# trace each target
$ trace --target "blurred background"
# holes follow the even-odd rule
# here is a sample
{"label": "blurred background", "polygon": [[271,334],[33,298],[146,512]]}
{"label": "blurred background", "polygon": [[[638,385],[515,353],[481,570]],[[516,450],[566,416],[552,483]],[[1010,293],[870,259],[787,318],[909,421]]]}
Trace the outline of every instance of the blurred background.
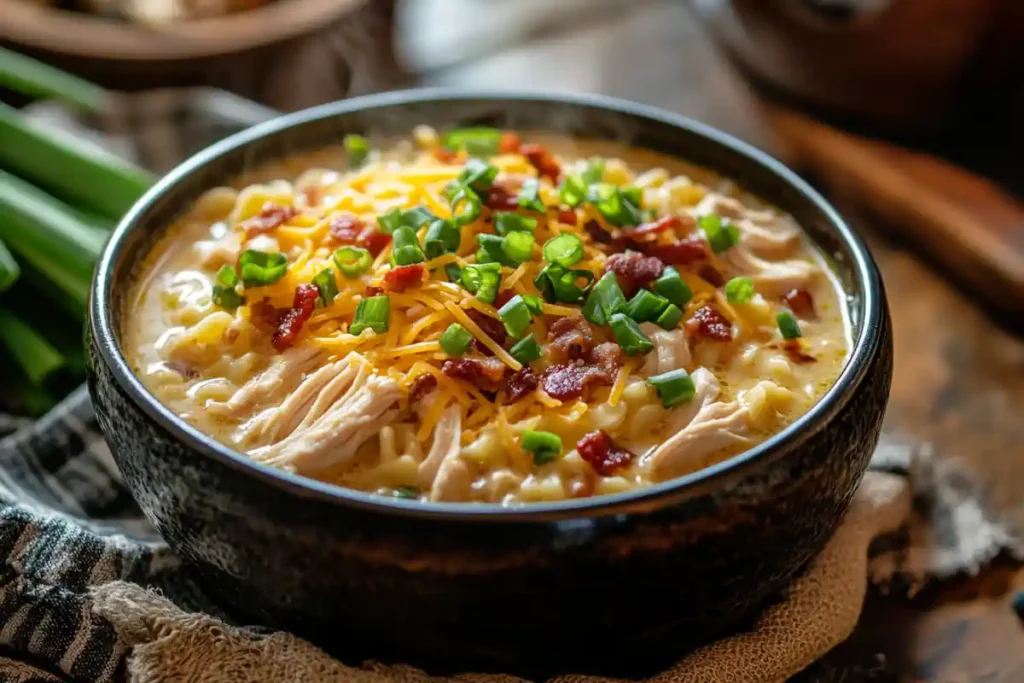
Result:
{"label": "blurred background", "polygon": [[[1017,0],[328,0],[0,0],[0,74],[0,245],[0,274],[17,266],[22,277],[0,281],[0,347],[0,433],[44,412],[84,378],[80,328],[92,260],[117,217],[159,174],[221,136],[280,112],[374,91],[413,86],[603,93],[669,109],[711,124],[776,154],[823,190],[866,236],[883,270],[896,330],[896,375],[886,429],[941,448],[968,462],[993,490],[993,500],[1013,520],[1024,522],[1018,482],[1024,477],[1024,207],[1024,2]],[[1006,566],[981,583],[964,583],[911,600],[871,603],[858,634],[818,667],[878,666],[900,680],[982,680],[1024,681],[1019,628],[1002,595],[1024,580]],[[26,226],[46,223],[49,242],[25,240]],[[74,164],[84,155],[104,169],[99,177]],[[39,65],[55,66],[88,82],[69,81]]]}

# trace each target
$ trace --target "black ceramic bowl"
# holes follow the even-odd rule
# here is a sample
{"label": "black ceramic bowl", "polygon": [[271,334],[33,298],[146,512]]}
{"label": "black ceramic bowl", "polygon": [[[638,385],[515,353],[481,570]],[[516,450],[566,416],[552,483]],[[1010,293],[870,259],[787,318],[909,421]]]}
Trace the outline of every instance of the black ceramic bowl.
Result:
{"label": "black ceramic bowl", "polygon": [[[450,669],[481,667],[523,670],[604,669],[680,655],[688,647],[747,621],[819,552],[844,515],[877,440],[892,375],[890,326],[880,277],[864,244],[820,196],[786,167],[762,153],[711,128],[672,114],[605,98],[551,95],[469,94],[412,91],[354,99],[289,115],[235,135],[185,162],[148,192],[118,226],[98,265],[90,309],[91,390],[99,421],[127,483],[147,516],[176,552],[193,567],[210,593],[239,620],[291,630],[348,659],[375,656]],[[122,321],[130,314],[125,297],[136,266],[155,240],[201,192],[260,162],[339,141],[348,132],[407,133],[417,122],[444,128],[473,123],[516,129],[551,130],[586,138],[624,140],[708,167],[790,212],[833,259],[848,294],[855,341],[848,365],[822,401],[787,429],[751,450],[705,470],[628,494],[504,509],[496,505],[429,504],[377,497],[302,478],[254,462],[197,431],[162,406],[133,375],[121,351]]]}

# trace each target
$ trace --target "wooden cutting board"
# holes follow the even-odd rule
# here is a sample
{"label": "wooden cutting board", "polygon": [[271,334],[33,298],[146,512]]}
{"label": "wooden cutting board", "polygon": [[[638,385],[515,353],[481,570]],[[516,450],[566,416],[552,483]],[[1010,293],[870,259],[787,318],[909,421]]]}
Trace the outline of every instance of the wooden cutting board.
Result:
{"label": "wooden cutting board", "polygon": [[772,130],[778,135],[782,153],[787,162],[820,182],[828,193],[841,202],[850,201],[935,262],[975,295],[976,302],[1016,329],[1024,328],[1024,205],[997,184],[939,158],[841,131],[775,104],[765,104],[765,114]]}

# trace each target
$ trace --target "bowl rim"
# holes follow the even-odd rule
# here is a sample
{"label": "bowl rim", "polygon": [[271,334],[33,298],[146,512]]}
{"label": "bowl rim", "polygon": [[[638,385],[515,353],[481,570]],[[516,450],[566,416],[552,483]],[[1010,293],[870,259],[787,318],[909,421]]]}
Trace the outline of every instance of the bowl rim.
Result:
{"label": "bowl rim", "polygon": [[[837,211],[799,176],[775,158],[745,142],[705,124],[665,110],[603,95],[491,90],[410,89],[358,97],[322,105],[270,120],[225,138],[187,159],[156,183],[125,215],[113,232],[100,257],[92,282],[88,325],[99,355],[119,386],[143,412],[191,450],[298,497],[380,513],[420,519],[492,522],[544,522],[654,510],[718,489],[740,479],[754,467],[773,461],[827,427],[864,379],[881,339],[884,316],[881,278],[870,252]],[[529,101],[595,107],[634,118],[646,119],[680,128],[725,147],[783,181],[824,217],[851,254],[850,267],[861,290],[860,324],[849,359],[836,381],[812,408],[784,429],[746,451],[711,466],[683,476],[627,492],[581,499],[531,503],[511,508],[495,503],[435,503],[388,498],[296,475],[255,461],[215,440],[178,417],[147,390],[131,369],[119,347],[111,303],[112,274],[126,236],[140,225],[152,206],[195,170],[224,155],[279,131],[361,110],[438,101],[491,101]]]}

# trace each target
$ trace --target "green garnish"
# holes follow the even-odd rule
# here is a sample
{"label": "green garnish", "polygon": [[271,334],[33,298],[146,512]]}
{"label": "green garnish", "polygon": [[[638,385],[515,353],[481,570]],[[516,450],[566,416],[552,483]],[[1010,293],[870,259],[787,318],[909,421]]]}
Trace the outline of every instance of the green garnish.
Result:
{"label": "green garnish", "polygon": [[543,247],[543,256],[548,261],[559,265],[565,268],[569,268],[583,259],[584,255],[584,249],[582,241],[578,236],[570,233],[562,233],[546,241]]}
{"label": "green garnish", "polygon": [[586,270],[576,270],[568,271],[556,263],[550,263],[543,269],[534,280],[534,284],[542,293],[546,301],[550,302],[581,303],[585,299],[586,293],[594,278],[593,272]]}
{"label": "green garnish", "polygon": [[240,273],[243,284],[246,288],[271,285],[280,280],[285,274],[287,267],[287,258],[282,254],[264,252],[250,249],[242,252],[239,258]]}
{"label": "green garnish", "polygon": [[528,295],[522,295],[525,303],[534,315],[541,315],[543,311],[543,299],[539,296],[526,294]]}
{"label": "green garnish", "polygon": [[428,229],[424,241],[424,250],[427,257],[431,259],[436,258],[446,253],[454,252],[458,249],[461,239],[460,231],[451,221],[443,219],[436,219]]}
{"label": "green garnish", "polygon": [[643,216],[638,206],[630,198],[635,197],[635,193],[629,192],[625,194],[616,186],[609,183],[599,183],[590,186],[588,192],[588,198],[598,210],[611,224],[616,226],[637,225],[643,222]]}
{"label": "green garnish", "polygon": [[788,311],[780,311],[776,317],[778,326],[783,338],[788,340],[793,339],[800,338],[802,335],[799,325],[793,314]]}
{"label": "green garnish", "polygon": [[378,334],[388,331],[389,322],[390,304],[388,296],[384,295],[379,295],[360,300],[355,313],[354,320],[349,330],[350,334],[359,335],[366,329],[371,329]]}
{"label": "green garnish", "polygon": [[396,229],[403,226],[418,229],[422,226],[437,219],[428,208],[420,206],[406,211],[397,208],[385,214],[378,217],[378,222],[383,232],[387,234],[393,234]]}
{"label": "green garnish", "polygon": [[504,237],[504,252],[509,261],[517,265],[528,261],[532,258],[535,241],[533,234],[529,232],[519,231],[512,231]]}
{"label": "green garnish", "polygon": [[531,312],[529,308],[521,295],[515,295],[497,311],[507,333],[514,338],[518,338],[522,336],[529,326],[532,318]]}
{"label": "green garnish", "polygon": [[523,434],[521,444],[523,449],[533,454],[535,464],[542,465],[554,460],[562,454],[562,443],[560,437],[554,433],[542,431],[526,430]]}
{"label": "green garnish", "polygon": [[395,265],[408,265],[425,262],[425,255],[420,245],[414,228],[407,226],[402,226],[393,231],[393,246],[391,258]]}
{"label": "green garnish", "polygon": [[637,293],[628,303],[626,309],[626,313],[629,317],[638,322],[656,321],[670,304],[668,300],[645,289],[641,289]]}
{"label": "green garnish", "polygon": [[461,276],[462,285],[469,291],[475,294],[477,299],[485,303],[491,304],[495,301],[500,283],[501,263],[478,263],[476,264],[468,264],[462,269]]}
{"label": "green garnish", "polygon": [[457,179],[457,183],[471,187],[474,191],[479,192],[491,187],[499,171],[497,167],[477,158],[471,158],[466,163],[462,172]]}
{"label": "green garnish", "polygon": [[512,232],[523,232],[534,233],[537,226],[537,221],[536,219],[509,212],[494,212],[495,231],[500,235],[507,235]]}
{"label": "green garnish", "polygon": [[318,288],[318,293],[317,306],[326,307],[331,305],[338,294],[338,289],[333,268],[326,268],[318,273],[311,281]]}
{"label": "green garnish", "polygon": [[578,207],[588,197],[587,184],[579,174],[567,175],[559,189],[559,198],[562,203],[572,208]]}
{"label": "green garnish", "polygon": [[471,333],[458,323],[452,323],[441,336],[439,340],[440,345],[445,352],[449,355],[455,357],[462,355],[468,350],[474,339]]}
{"label": "green garnish", "polygon": [[679,324],[683,319],[684,315],[682,310],[674,304],[669,304],[663,312],[659,316],[656,321],[659,326],[667,330],[672,330],[677,328]]}
{"label": "green garnish", "polygon": [[476,256],[478,263],[498,263],[503,265],[512,266],[512,263],[505,253],[505,237],[485,233],[477,234],[477,240],[479,247]]}
{"label": "green garnish", "polygon": [[671,303],[681,309],[683,308],[693,295],[691,288],[681,278],[677,270],[671,266],[667,266],[663,271],[661,276],[656,279],[653,284],[654,291],[666,299]]}
{"label": "green garnish", "polygon": [[656,389],[664,407],[669,408],[692,399],[695,395],[696,391],[693,381],[685,369],[677,369],[649,378],[646,382]]}
{"label": "green garnish", "polygon": [[451,189],[449,200],[455,225],[460,228],[474,221],[482,214],[482,204],[480,198],[470,187],[462,184],[455,184]]}
{"label": "green garnish", "polygon": [[461,274],[462,270],[460,266],[454,263],[452,263],[445,266],[445,271],[450,281],[456,284],[461,284]]}
{"label": "green garnish", "polygon": [[538,179],[534,178],[529,178],[523,182],[518,199],[518,206],[524,209],[542,213],[547,210],[543,202],[539,197],[539,190],[540,184]]}
{"label": "green garnish", "polygon": [[501,134],[500,130],[488,127],[470,127],[451,130],[442,137],[442,145],[453,150],[465,149],[471,156],[488,157],[497,153],[499,146]]}
{"label": "green garnish", "polygon": [[218,270],[213,288],[212,299],[215,304],[230,309],[236,308],[244,302],[244,298],[239,294],[235,288],[238,282],[238,278],[237,273],[234,267],[230,265],[224,265]]}
{"label": "green garnish", "polygon": [[740,235],[737,227],[717,214],[711,213],[701,217],[698,221],[699,228],[704,232],[710,246],[716,254],[724,252],[739,242]]}
{"label": "green garnish", "polygon": [[538,359],[542,356],[542,349],[540,345],[532,335],[530,335],[520,340],[513,345],[509,352],[513,358],[524,365],[526,365]]}
{"label": "green garnish", "polygon": [[[595,324],[602,325],[614,314],[624,312],[628,306],[625,298],[613,272],[608,272],[598,280],[592,289],[586,305],[584,307],[583,313],[584,317]],[[593,300],[593,305],[589,302]]]}
{"label": "green garnish", "polygon": [[401,486],[394,489],[395,497],[402,499],[417,499],[420,497],[420,493],[417,488],[406,486]]}
{"label": "green garnish", "polygon": [[623,313],[616,313],[608,317],[608,322],[615,340],[628,356],[632,356],[645,354],[653,348],[653,344],[643,333],[636,322]]}
{"label": "green garnish", "polygon": [[347,278],[355,278],[365,273],[370,269],[373,259],[371,254],[367,249],[353,246],[343,246],[334,252],[333,257],[334,262],[340,272]]}
{"label": "green garnish", "polygon": [[580,175],[580,177],[584,184],[589,186],[596,183],[600,183],[603,179],[605,164],[604,160],[598,157],[594,157],[590,159],[586,168]]}
{"label": "green garnish", "polygon": [[363,136],[355,134],[349,134],[344,137],[343,141],[343,145],[347,154],[348,162],[351,167],[358,167],[363,165],[370,153],[371,149],[369,143]]}
{"label": "green garnish", "polygon": [[752,299],[754,292],[754,285],[752,279],[745,277],[737,277],[728,281],[725,286],[725,294],[729,303],[738,304],[743,304],[747,303]]}

